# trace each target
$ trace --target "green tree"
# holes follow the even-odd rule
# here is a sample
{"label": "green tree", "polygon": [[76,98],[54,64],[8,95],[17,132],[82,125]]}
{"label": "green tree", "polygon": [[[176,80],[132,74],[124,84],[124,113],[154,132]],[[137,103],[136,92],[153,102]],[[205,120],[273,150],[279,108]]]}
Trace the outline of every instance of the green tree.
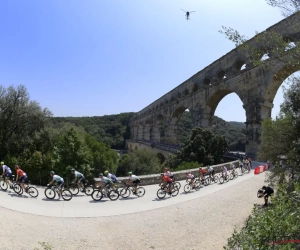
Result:
{"label": "green tree", "polygon": [[7,89],[0,85],[0,158],[4,159],[7,155],[12,155],[16,156],[22,153],[23,150],[31,145],[34,134],[43,129],[46,118],[52,115],[48,109],[42,109],[36,101],[30,101],[28,92],[24,86],[21,85],[16,88],[12,86],[8,87]]}
{"label": "green tree", "polygon": [[150,174],[159,173],[160,171],[160,165],[159,160],[156,153],[147,151],[143,149],[139,150],[136,150],[132,152],[129,153],[130,160],[130,164],[129,166],[131,171],[138,175]]}

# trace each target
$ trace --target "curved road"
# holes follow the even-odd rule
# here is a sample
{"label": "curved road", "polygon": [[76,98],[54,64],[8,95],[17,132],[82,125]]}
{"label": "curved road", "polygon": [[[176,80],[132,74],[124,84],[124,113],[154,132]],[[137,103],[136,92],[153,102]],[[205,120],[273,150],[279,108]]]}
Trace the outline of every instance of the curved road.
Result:
{"label": "curved road", "polygon": [[[158,189],[158,185],[152,185],[144,186],[146,192],[144,196],[142,197],[131,196],[127,198],[120,197],[117,201],[110,201],[107,197],[98,202],[94,201],[91,197],[81,193],[73,197],[71,201],[65,201],[57,199],[51,200],[47,199],[44,194],[44,189],[38,187],[39,195],[37,198],[32,198],[27,195],[29,194],[17,195],[12,190],[0,191],[1,206],[6,208],[25,213],[45,216],[58,217],[95,217],[119,215],[140,212],[164,207],[186,202],[201,197],[205,196],[237,184],[253,177],[253,170],[248,174],[240,175],[239,177],[224,184],[214,184],[204,187],[197,191],[193,190],[189,193],[184,193],[183,187],[186,183],[185,181],[181,181],[182,185],[178,195],[175,197],[171,197],[167,195],[163,200],[157,198],[156,193]],[[256,162],[253,162],[253,167],[254,167],[260,164]],[[239,169],[237,173],[241,173]]]}

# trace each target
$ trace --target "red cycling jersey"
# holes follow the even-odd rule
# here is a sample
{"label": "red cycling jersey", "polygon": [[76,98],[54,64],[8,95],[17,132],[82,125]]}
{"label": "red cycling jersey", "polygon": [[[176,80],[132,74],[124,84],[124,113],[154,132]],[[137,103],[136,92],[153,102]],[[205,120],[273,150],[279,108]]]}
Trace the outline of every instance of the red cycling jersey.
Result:
{"label": "red cycling jersey", "polygon": [[17,171],[16,171],[18,176],[23,177],[25,175],[24,171],[20,170],[22,169],[17,169]]}
{"label": "red cycling jersey", "polygon": [[172,179],[168,176],[164,175],[163,178],[164,181],[168,182],[172,182]]}

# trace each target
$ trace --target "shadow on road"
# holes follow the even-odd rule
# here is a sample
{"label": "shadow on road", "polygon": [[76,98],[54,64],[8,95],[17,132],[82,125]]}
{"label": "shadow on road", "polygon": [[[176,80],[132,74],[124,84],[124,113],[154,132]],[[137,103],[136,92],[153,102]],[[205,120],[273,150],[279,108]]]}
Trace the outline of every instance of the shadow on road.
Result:
{"label": "shadow on road", "polygon": [[121,201],[132,200],[137,198],[139,197],[131,197],[123,198],[123,197],[118,199]]}
{"label": "shadow on road", "polygon": [[105,200],[101,199],[100,201],[90,200],[89,203],[104,203],[108,201],[109,200]]}
{"label": "shadow on road", "polygon": [[43,198],[42,201],[47,201],[56,202],[65,201],[62,199],[56,199],[58,198],[54,199]]}

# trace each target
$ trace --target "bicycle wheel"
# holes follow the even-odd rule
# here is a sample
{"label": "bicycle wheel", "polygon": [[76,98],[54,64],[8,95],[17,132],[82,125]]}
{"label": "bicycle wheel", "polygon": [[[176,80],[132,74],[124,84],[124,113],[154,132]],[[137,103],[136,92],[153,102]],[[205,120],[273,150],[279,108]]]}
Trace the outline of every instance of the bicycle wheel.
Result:
{"label": "bicycle wheel", "polygon": [[23,193],[23,189],[21,185],[16,183],[12,186],[14,191],[14,192],[20,195],[24,194]]}
{"label": "bicycle wheel", "polygon": [[180,190],[176,187],[175,186],[172,190],[172,197],[174,197],[178,195],[179,191]]}
{"label": "bicycle wheel", "polygon": [[39,194],[38,190],[34,187],[29,187],[28,189],[28,193],[31,197],[36,198]]}
{"label": "bicycle wheel", "polygon": [[219,183],[222,184],[224,183],[224,178],[225,177],[221,176],[219,178]]}
{"label": "bicycle wheel", "polygon": [[218,176],[214,176],[213,179],[213,180],[214,183],[218,183],[219,181],[219,180]]}
{"label": "bicycle wheel", "polygon": [[72,185],[71,185],[69,189],[69,190],[72,194],[73,195],[77,195],[79,193],[79,189],[78,186]]}
{"label": "bicycle wheel", "polygon": [[184,192],[188,193],[189,192],[191,191],[191,185],[190,184],[186,184],[184,187]]}
{"label": "bicycle wheel", "polygon": [[206,178],[205,179],[205,180],[208,186],[209,184],[210,186],[211,180],[211,179],[212,178],[208,177]]}
{"label": "bicycle wheel", "polygon": [[201,183],[199,179],[195,179],[194,183],[195,185],[195,189],[197,189],[197,190],[201,188]]}
{"label": "bicycle wheel", "polygon": [[66,201],[70,201],[71,200],[73,195],[72,194],[70,190],[62,190],[61,193],[61,197]]}
{"label": "bicycle wheel", "polygon": [[250,173],[250,167],[246,167],[245,171],[246,173]]}
{"label": "bicycle wheel", "polygon": [[157,196],[159,199],[163,199],[166,195],[166,193],[165,189],[161,188],[157,191]]}
{"label": "bicycle wheel", "polygon": [[108,194],[109,199],[112,201],[114,201],[118,199],[119,197],[119,193],[114,189],[112,190],[110,190]]}
{"label": "bicycle wheel", "polygon": [[238,178],[238,174],[236,170],[234,173],[234,177],[237,178]]}
{"label": "bicycle wheel", "polygon": [[181,187],[181,183],[177,181],[175,183],[174,181],[174,186],[178,188],[179,191]]}
{"label": "bicycle wheel", "polygon": [[224,179],[225,182],[229,182],[230,178],[230,177],[227,173],[227,175]]}
{"label": "bicycle wheel", "polygon": [[2,190],[6,191],[8,187],[8,185],[6,181],[5,180],[1,180],[0,182],[0,186]]}
{"label": "bicycle wheel", "polygon": [[145,189],[142,187],[138,187],[137,190],[137,196],[140,197],[144,196],[145,192]]}
{"label": "bicycle wheel", "polygon": [[131,192],[129,189],[130,188],[124,188],[120,191],[120,195],[124,198],[126,198],[130,196]]}
{"label": "bicycle wheel", "polygon": [[85,189],[85,194],[89,196],[93,193],[94,190],[92,186],[86,186]]}
{"label": "bicycle wheel", "polygon": [[103,194],[101,190],[99,190],[95,189],[92,193],[91,195],[93,199],[93,200],[98,201],[99,201],[103,198]]}
{"label": "bicycle wheel", "polygon": [[51,188],[46,188],[44,192],[46,197],[49,199],[54,199],[56,195],[56,191]]}
{"label": "bicycle wheel", "polygon": [[231,181],[232,180],[234,179],[234,175],[231,173],[229,177]]}

